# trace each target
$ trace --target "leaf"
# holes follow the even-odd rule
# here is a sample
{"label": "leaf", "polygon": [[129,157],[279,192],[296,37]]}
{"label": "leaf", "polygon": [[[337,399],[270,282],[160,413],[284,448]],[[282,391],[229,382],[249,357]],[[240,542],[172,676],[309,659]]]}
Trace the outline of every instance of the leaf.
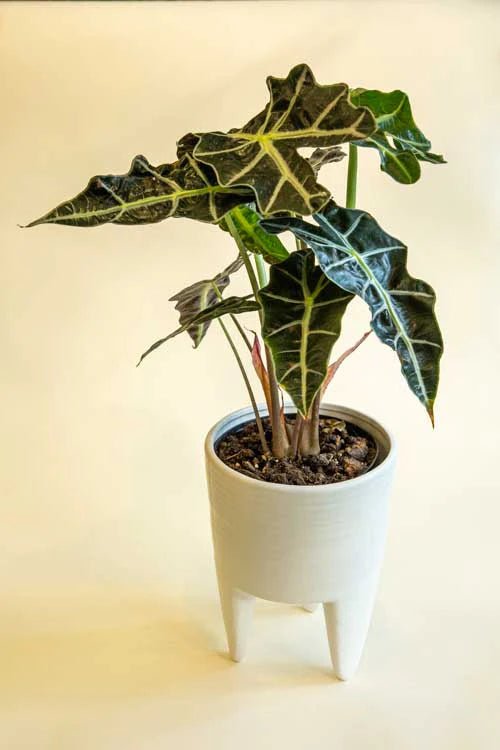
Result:
{"label": "leaf", "polygon": [[414,122],[408,95],[401,91],[384,92],[359,88],[352,91],[350,97],[354,105],[367,107],[376,118],[377,132],[359,142],[355,142],[358,146],[378,148],[381,161],[381,169],[401,183],[410,184],[418,180],[421,172],[419,161],[426,161],[432,163],[445,163],[444,157],[430,152],[431,144]]}
{"label": "leaf", "polygon": [[381,341],[396,351],[401,364],[402,372],[410,388],[424,405],[433,421],[433,406],[439,381],[439,361],[444,347],[434,311],[435,293],[428,284],[409,275],[406,268],[407,252],[406,246],[386,233],[368,213],[358,210],[341,208],[331,201],[324,211],[313,216],[318,227],[296,218],[276,218],[262,222],[267,231],[279,232],[288,229],[312,248],[325,275],[344,289],[361,297],[368,305],[372,313],[371,326]]}
{"label": "leaf", "polygon": [[135,157],[128,173],[124,175],[110,175],[93,177],[86,188],[74,198],[63,203],[42,217],[30,223],[28,227],[46,223],[88,227],[109,223],[133,225],[159,222],[170,217],[184,217],[206,222],[217,222],[228,212],[241,203],[252,199],[253,195],[240,189],[229,189],[219,186],[211,169],[197,163],[189,152],[185,151],[178,162],[153,167],[143,155]]}
{"label": "leaf", "polygon": [[279,384],[289,393],[299,412],[305,417],[308,413],[314,398],[326,376],[330,352],[340,333],[342,315],[352,296],[330,281],[314,263],[314,254],[310,251],[295,251],[286,261],[270,266],[270,283],[259,291],[263,312],[262,333],[266,344],[271,350]]}
{"label": "leaf", "polygon": [[[180,312],[179,321],[181,325],[203,310],[214,305],[219,299],[216,289],[221,293],[230,283],[230,275],[238,270],[243,265],[243,261],[239,255],[236,260],[213,278],[196,282],[172,296],[169,301],[176,301],[175,309]],[[194,349],[199,346],[207,331],[211,321],[209,320],[204,322],[192,325],[187,328],[187,332],[194,343]]]}
{"label": "leaf", "polygon": [[271,394],[269,376],[266,368],[262,359],[260,343],[257,334],[254,334],[254,341],[251,354],[252,356],[252,362],[257,375],[261,383],[263,390],[269,414],[271,414],[272,409],[271,406]]}
{"label": "leaf", "polygon": [[316,148],[308,158],[309,163],[317,176],[322,166],[331,163],[340,161],[347,155],[337,146],[329,148]]}
{"label": "leaf", "polygon": [[374,117],[368,109],[353,106],[350,101],[347,84],[318,85],[308,65],[302,64],[294,67],[285,79],[270,77],[266,80],[271,99],[265,109],[241,128],[223,132],[200,133],[193,154],[197,160],[213,167],[219,184],[226,187],[247,186],[254,191],[259,212],[266,216],[283,210],[308,215],[319,210],[329,199],[329,191],[317,183],[313,168],[298,152],[298,148],[305,147],[324,148],[367,137],[375,130]]}
{"label": "leaf", "polygon": [[371,334],[371,330],[363,335],[354,345],[346,350],[336,361],[329,365],[326,378],[322,385],[321,394],[322,399],[327,388],[340,366],[348,356],[350,356],[366,339]]}
{"label": "leaf", "polygon": [[265,261],[270,264],[283,261],[290,255],[288,251],[278,237],[267,233],[260,225],[261,216],[247,206],[239,206],[230,212],[230,216],[245,247],[249,252],[262,255]]}
{"label": "leaf", "polygon": [[249,297],[242,298],[233,296],[218,302],[210,307],[204,309],[191,317],[187,320],[177,329],[165,337],[158,340],[150,346],[148,350],[142,354],[138,364],[142,362],[145,357],[164,343],[192,327],[212,320],[227,314],[238,314],[260,310],[260,304],[254,300],[249,299]]}

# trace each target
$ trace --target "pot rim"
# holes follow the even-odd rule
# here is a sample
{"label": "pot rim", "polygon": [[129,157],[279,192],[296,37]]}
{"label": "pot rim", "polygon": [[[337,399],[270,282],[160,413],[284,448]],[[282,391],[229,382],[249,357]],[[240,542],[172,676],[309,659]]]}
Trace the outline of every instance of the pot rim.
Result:
{"label": "pot rim", "polygon": [[[215,436],[225,421],[239,414],[241,418],[240,424],[254,420],[254,414],[251,406],[235,410],[221,418],[209,431],[205,440],[205,451],[206,459],[216,463],[219,469],[233,478],[252,486],[270,489],[275,488],[281,491],[285,488],[292,493],[298,493],[306,491],[313,491],[317,493],[339,492],[356,485],[360,486],[368,481],[372,481],[380,474],[386,471],[394,464],[396,457],[396,441],[393,433],[372,416],[360,411],[337,404],[325,403],[320,406],[332,411],[338,410],[349,413],[354,419],[358,416],[375,424],[380,431],[384,433],[388,443],[388,449],[387,454],[381,462],[364,474],[357,477],[337,482],[319,485],[291,485],[255,479],[239,472],[226,465],[217,455],[214,448]],[[258,404],[257,406],[260,416],[268,417],[268,410],[266,404]],[[285,403],[285,413],[295,413],[295,408],[292,403]],[[370,430],[363,426],[378,443],[377,437]],[[216,439],[222,439],[225,433]],[[250,415],[250,420],[245,418]],[[234,429],[235,425],[230,428]],[[324,416],[332,416],[328,414]]]}

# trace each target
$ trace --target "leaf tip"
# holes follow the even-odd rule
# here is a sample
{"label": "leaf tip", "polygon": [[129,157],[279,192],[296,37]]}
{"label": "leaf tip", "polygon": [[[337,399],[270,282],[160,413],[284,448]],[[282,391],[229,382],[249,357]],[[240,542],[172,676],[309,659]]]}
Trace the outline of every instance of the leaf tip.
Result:
{"label": "leaf tip", "polygon": [[427,412],[431,422],[432,428],[435,429],[435,420],[434,413],[433,404],[430,404],[427,410]]}
{"label": "leaf tip", "polygon": [[42,218],[40,218],[32,221],[25,225],[17,224],[18,227],[23,229],[26,228],[30,228],[38,225],[44,223]]}

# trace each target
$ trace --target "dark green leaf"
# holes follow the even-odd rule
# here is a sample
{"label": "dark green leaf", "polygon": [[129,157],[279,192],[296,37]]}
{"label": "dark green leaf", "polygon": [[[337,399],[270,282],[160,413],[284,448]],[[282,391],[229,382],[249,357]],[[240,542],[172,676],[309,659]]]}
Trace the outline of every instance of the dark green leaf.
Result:
{"label": "dark green leaf", "polygon": [[400,360],[403,374],[413,392],[425,406],[431,418],[438,385],[440,359],[443,347],[441,335],[434,312],[435,294],[428,284],[409,275],[406,268],[407,248],[397,239],[387,234],[369,214],[358,210],[342,208],[331,202],[324,210],[314,216],[317,226],[296,218],[279,218],[263,221],[266,230],[278,232],[289,229],[313,249],[321,267],[328,278],[346,290],[360,296],[368,305],[372,313],[371,326],[381,341],[395,350]]}
{"label": "dark green leaf", "polygon": [[[176,301],[175,309],[180,312],[179,321],[182,326],[200,312],[213,306],[219,299],[217,292],[221,293],[230,284],[230,275],[238,270],[243,265],[243,261],[239,255],[236,260],[221,272],[211,279],[199,281],[193,284],[172,296],[169,301]],[[194,348],[198,347],[205,335],[210,325],[211,319],[188,326],[186,330],[194,343]]]}
{"label": "dark green leaf", "polygon": [[262,255],[264,259],[270,264],[283,261],[289,256],[289,253],[279,238],[274,235],[268,234],[260,225],[261,216],[247,206],[242,205],[234,209],[230,212],[230,216],[237,231],[247,251]]}
{"label": "dark green leaf", "polygon": [[150,346],[148,350],[142,354],[138,364],[153,351],[167,341],[196,325],[205,323],[227,314],[238,314],[260,310],[260,304],[254,300],[247,297],[241,298],[232,296],[218,302],[194,315],[185,321],[184,324],[165,337],[158,340]]}
{"label": "dark green leaf", "polygon": [[237,205],[253,198],[252,193],[235,189],[231,190],[219,186],[211,169],[200,164],[186,151],[177,162],[154,167],[142,156],[136,156],[127,175],[114,175],[98,176],[91,179],[86,189],[71,200],[64,202],[41,218],[31,222],[28,226],[49,223],[88,227],[107,223],[124,224],[142,224],[158,222],[171,217],[184,217],[206,222],[217,222],[229,211]]}
{"label": "dark green leaf", "polygon": [[[330,192],[317,183],[313,167],[297,152],[300,147],[324,148],[367,137],[375,130],[374,117],[368,109],[353,106],[350,101],[347,84],[318,85],[309,67],[303,64],[294,67],[285,79],[270,77],[266,81],[270,94],[270,101],[264,110],[239,129],[232,129],[228,133],[216,132],[198,134],[199,140],[193,151],[197,160],[214,167],[220,185],[230,188],[237,186],[248,186],[255,192],[259,213],[266,215],[282,211],[290,211],[300,214],[309,214],[319,210],[328,200]],[[193,136],[188,134],[190,148]]]}
{"label": "dark green leaf", "polygon": [[346,307],[353,295],[346,292],[326,277],[319,267],[315,266],[314,255],[311,251],[298,251],[291,254],[286,261],[270,266],[270,283],[259,292],[263,313],[262,331],[265,342],[271,351],[279,384],[287,391],[301,414],[307,416],[314,398],[326,377],[331,349],[340,335],[341,320]]}
{"label": "dark green leaf", "polygon": [[351,100],[354,105],[368,107],[375,117],[378,131],[355,145],[378,148],[380,156],[382,169],[399,182],[409,184],[416,182],[419,178],[421,173],[419,161],[426,161],[432,163],[444,163],[444,157],[431,153],[431,144],[414,121],[408,96],[402,91],[383,92],[376,90],[354,89],[351,93]]}

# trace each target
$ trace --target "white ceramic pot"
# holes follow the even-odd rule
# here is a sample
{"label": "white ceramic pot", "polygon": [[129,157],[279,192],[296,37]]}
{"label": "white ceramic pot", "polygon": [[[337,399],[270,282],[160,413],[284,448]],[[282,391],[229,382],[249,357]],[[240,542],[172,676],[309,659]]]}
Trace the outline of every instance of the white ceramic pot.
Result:
{"label": "white ceramic pot", "polygon": [[[375,467],[362,476],[339,483],[317,486],[292,486],[263,482],[243,475],[226,466],[216,455],[214,447],[223,435],[253,418],[252,408],[241,409],[225,417],[209,431],[205,444],[206,464],[215,558],[221,603],[231,657],[239,662],[245,653],[254,597],[280,602],[323,604],[332,662],[336,676],[344,680],[353,675],[359,662],[370,622],[386,538],[389,499],[395,464],[395,445],[393,436],[374,419],[349,408],[325,404],[321,408],[322,414],[343,419],[361,427],[378,442],[379,452]],[[260,413],[268,415],[263,406]]]}

